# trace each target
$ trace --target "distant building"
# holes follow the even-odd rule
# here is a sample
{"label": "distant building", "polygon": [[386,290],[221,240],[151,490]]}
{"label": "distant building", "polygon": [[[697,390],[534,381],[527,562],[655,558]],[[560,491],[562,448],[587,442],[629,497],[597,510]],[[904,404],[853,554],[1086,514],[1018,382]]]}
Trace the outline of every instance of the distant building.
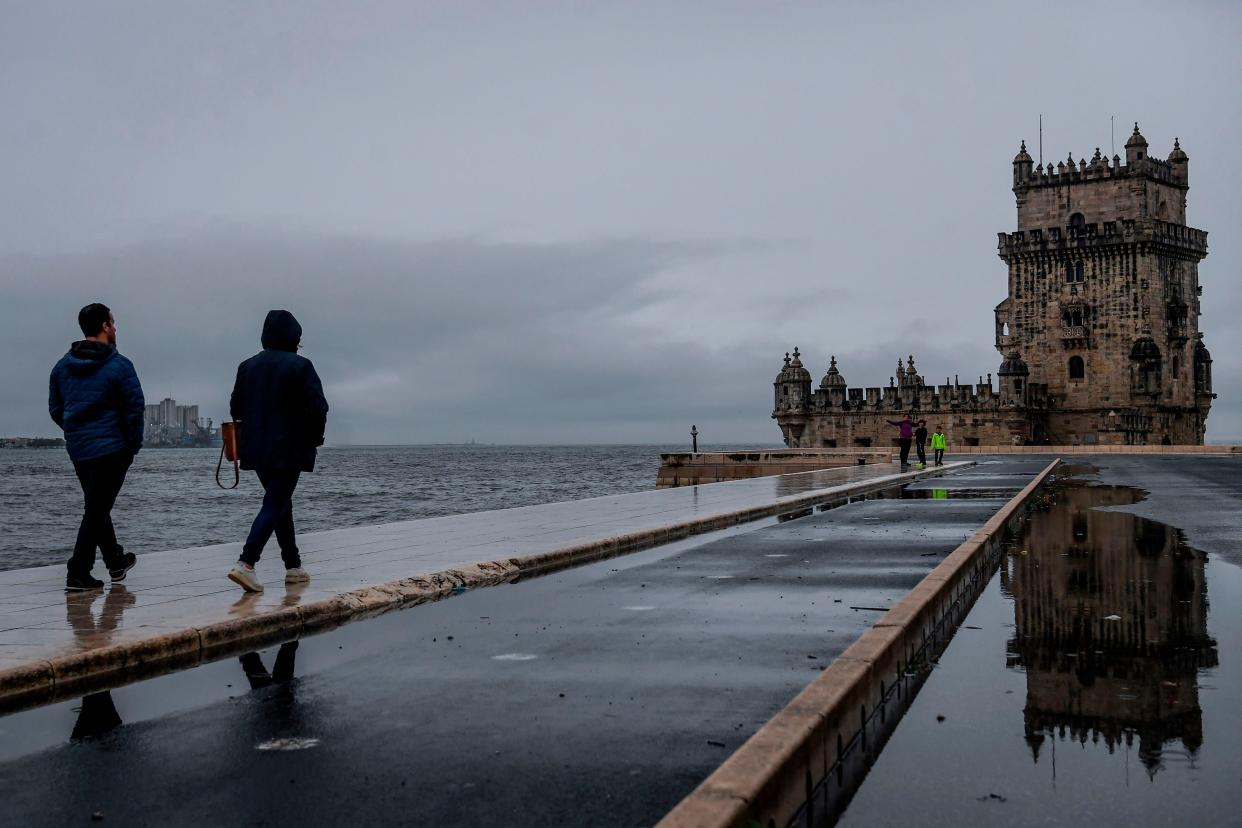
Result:
{"label": "distant building", "polygon": [[199,405],[178,405],[174,399],[166,398],[159,403],[146,405],[144,413],[144,442],[151,446],[192,446],[211,445],[217,434],[209,419],[204,421],[200,420]]}
{"label": "distant building", "polygon": [[1008,265],[1008,297],[995,309],[995,345],[1003,358],[993,387],[991,373],[974,384],[927,385],[915,368],[913,355],[899,364],[887,387],[849,388],[833,357],[817,390],[796,348],[776,379],[774,413],[788,447],[888,446],[896,442],[894,428],[885,422],[908,413],[945,427],[950,443],[962,445],[1203,443],[1212,400],[1211,357],[1199,331],[1200,295],[1198,264],[1207,254],[1207,232],[1185,225],[1189,159],[1177,140],[1166,162],[1151,158],[1137,124],[1125,147],[1126,159],[1102,157],[1036,165],[1023,144],[1012,165],[1018,220],[1016,232],[999,234],[998,256]]}

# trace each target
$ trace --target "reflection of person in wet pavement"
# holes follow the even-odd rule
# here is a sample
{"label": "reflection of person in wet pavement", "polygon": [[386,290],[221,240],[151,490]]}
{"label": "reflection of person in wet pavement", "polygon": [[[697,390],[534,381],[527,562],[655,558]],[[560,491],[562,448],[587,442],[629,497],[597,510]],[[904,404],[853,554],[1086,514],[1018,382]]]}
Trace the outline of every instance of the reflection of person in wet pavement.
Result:
{"label": "reflection of person in wet pavement", "polygon": [[299,641],[290,641],[280,645],[272,671],[268,672],[257,652],[250,652],[238,657],[252,689],[259,689],[277,683],[286,683],[294,679],[296,653]]}
{"label": "reflection of person in wet pavement", "polygon": [[124,610],[135,603],[136,597],[122,584],[114,583],[107,592],[97,619],[93,611],[93,605],[100,592],[78,593],[66,593],[66,617],[78,644],[85,649],[109,645],[113,632],[118,628]]}
{"label": "reflection of person in wet pavement", "polygon": [[72,741],[101,735],[120,726],[122,721],[109,691],[84,696],[71,736]]}

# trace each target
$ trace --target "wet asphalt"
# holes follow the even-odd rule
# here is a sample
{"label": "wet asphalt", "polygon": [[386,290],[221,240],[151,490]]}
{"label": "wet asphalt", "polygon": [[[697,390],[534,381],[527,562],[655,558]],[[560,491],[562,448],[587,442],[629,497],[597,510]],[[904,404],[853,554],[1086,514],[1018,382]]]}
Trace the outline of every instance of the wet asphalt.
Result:
{"label": "wet asphalt", "polygon": [[59,705],[0,718],[0,824],[83,824],[99,813],[106,825],[424,824],[442,826],[651,825],[696,785],[1040,469],[1044,459],[1014,458],[988,463],[938,486],[924,482],[913,499],[869,499],[785,522],[772,522],[461,596],[356,624],[285,647],[120,689],[87,702]]}

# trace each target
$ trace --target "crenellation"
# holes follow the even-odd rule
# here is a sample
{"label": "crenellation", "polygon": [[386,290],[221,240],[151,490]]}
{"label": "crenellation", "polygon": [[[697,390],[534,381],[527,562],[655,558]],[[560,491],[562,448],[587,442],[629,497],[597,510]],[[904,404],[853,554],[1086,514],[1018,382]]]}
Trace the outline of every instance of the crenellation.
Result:
{"label": "crenellation", "polygon": [[[1127,143],[1125,164],[1117,154],[1110,160],[1097,148],[1093,156],[1035,166],[1023,143],[1012,165],[1018,228],[997,234],[997,253],[1009,268],[1008,295],[995,309],[995,345],[1003,358],[995,387],[990,374],[973,385],[955,378],[938,387],[925,384],[911,356],[899,360],[887,387],[848,388],[834,358],[813,403],[809,400],[810,378],[781,371],[774,413],[790,446],[885,446],[895,442],[895,430],[888,422],[908,411],[948,430],[950,441],[961,444],[1045,443],[1082,444],[1202,443],[1212,399],[1211,358],[1199,331],[1201,289],[1197,265],[1207,254],[1207,232],[1185,225],[1188,158],[1176,138],[1168,161],[1151,158],[1137,124]],[[801,407],[789,403],[808,397]]]}

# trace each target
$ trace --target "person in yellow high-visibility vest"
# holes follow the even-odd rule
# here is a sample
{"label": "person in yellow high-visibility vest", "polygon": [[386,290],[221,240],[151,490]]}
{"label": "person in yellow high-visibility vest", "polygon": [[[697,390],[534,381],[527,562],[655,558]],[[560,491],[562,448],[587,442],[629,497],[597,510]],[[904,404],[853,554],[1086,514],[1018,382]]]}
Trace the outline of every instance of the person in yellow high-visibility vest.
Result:
{"label": "person in yellow high-visibility vest", "polygon": [[942,465],[944,452],[947,447],[947,440],[943,430],[943,426],[938,426],[936,430],[931,436],[931,445],[934,455],[934,465]]}

